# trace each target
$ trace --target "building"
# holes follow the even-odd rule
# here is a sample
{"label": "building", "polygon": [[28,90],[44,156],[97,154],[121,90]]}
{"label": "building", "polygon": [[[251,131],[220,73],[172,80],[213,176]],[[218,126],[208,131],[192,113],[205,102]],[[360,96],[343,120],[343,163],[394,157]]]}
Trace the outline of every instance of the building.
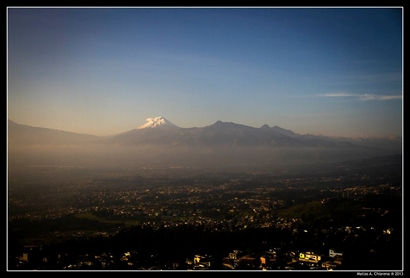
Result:
{"label": "building", "polygon": [[19,261],[26,263],[28,262],[28,253],[23,253],[21,257],[20,255],[18,258]]}
{"label": "building", "polygon": [[195,254],[193,261],[193,265],[194,269],[209,269],[211,265],[211,263],[207,258],[206,256],[196,255]]}
{"label": "building", "polygon": [[277,258],[277,254],[276,250],[270,249],[264,253],[267,255],[265,256],[268,262],[276,262]]}
{"label": "building", "polygon": [[333,262],[330,261],[326,261],[322,263],[322,268],[326,269],[327,270],[332,270],[336,268],[338,266]]}
{"label": "building", "polygon": [[342,258],[343,254],[344,253],[338,252],[337,252],[333,249],[329,249],[329,257],[333,258],[337,256],[341,256]]}
{"label": "building", "polygon": [[232,260],[236,260],[238,259],[238,255],[240,251],[238,250],[232,250],[234,251],[228,254],[228,258]]}
{"label": "building", "polygon": [[302,262],[313,263],[317,263],[321,260],[321,256],[313,253],[313,252],[303,252],[299,254],[299,261]]}

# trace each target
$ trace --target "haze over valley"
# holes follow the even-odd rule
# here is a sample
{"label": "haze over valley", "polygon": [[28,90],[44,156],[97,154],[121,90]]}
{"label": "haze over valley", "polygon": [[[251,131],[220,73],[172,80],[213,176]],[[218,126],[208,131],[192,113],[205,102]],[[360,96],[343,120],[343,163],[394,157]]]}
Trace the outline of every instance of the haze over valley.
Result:
{"label": "haze over valley", "polygon": [[225,169],[241,171],[248,169],[258,170],[275,169],[282,169],[286,166],[298,166],[302,167],[395,154],[401,154],[401,138],[336,138],[321,136],[296,134],[292,131],[276,126],[271,127],[265,124],[259,128],[252,127],[234,123],[217,121],[213,124],[203,127],[181,128],[162,117],[157,117],[160,122],[153,123],[152,118],[148,118],[146,124],[131,130],[111,136],[96,136],[22,125],[9,120],[8,129],[9,159],[12,166],[31,167],[48,165],[57,167],[62,166],[85,167],[96,168],[100,167],[111,168],[138,169],[142,167],[176,168],[180,167],[191,168],[198,168]]}

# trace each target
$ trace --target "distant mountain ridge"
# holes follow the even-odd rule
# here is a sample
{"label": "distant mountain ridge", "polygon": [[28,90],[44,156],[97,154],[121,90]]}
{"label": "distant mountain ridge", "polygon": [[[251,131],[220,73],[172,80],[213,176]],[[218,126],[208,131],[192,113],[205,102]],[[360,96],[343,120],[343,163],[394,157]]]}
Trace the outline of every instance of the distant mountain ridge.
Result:
{"label": "distant mountain ridge", "polygon": [[8,138],[9,142],[13,144],[33,145],[50,144],[71,144],[94,143],[125,145],[203,146],[211,147],[214,146],[238,146],[255,147],[259,146],[268,147],[324,147],[375,148],[383,146],[383,148],[389,148],[391,144],[397,149],[401,144],[401,140],[377,139],[362,139],[358,140],[349,138],[335,138],[323,136],[297,134],[290,130],[275,126],[271,127],[266,124],[259,128],[228,122],[217,121],[210,125],[203,127],[182,128],[175,125],[162,116],[147,119],[146,123],[134,129],[121,133],[110,136],[96,136],[38,127],[34,127],[15,123],[9,119]]}
{"label": "distant mountain ridge", "polygon": [[[349,138],[337,138],[315,135],[304,135],[298,134],[290,130],[275,126],[271,127],[266,124],[258,128],[230,122],[217,121],[210,125],[203,127],[182,128],[175,126],[168,126],[174,128],[163,129],[153,128],[135,129],[119,134],[110,137],[107,141],[119,144],[126,144],[130,145],[147,144],[178,146],[241,146],[254,147],[258,146],[281,147],[354,147],[378,147],[373,142],[367,146],[365,145],[374,139],[366,140],[368,139],[357,140]],[[382,140],[385,145],[390,143],[390,140]]]}
{"label": "distant mountain ridge", "polygon": [[294,166],[301,167],[319,165],[325,166],[334,162],[375,157],[401,153],[402,141],[398,140],[334,138],[311,135],[302,135],[280,127],[264,125],[258,128],[229,122],[218,121],[210,125],[202,127],[183,128],[169,124],[164,124],[160,117],[159,124],[156,120],[148,121],[149,125],[110,136],[97,136],[63,131],[59,130],[23,125],[10,121],[8,123],[8,162],[17,165],[28,167],[32,165],[74,165],[84,167],[101,167],[105,169],[138,169],[142,167],[164,168],[171,167],[181,167],[203,169],[226,169],[236,171],[247,171],[251,169],[282,171]]}

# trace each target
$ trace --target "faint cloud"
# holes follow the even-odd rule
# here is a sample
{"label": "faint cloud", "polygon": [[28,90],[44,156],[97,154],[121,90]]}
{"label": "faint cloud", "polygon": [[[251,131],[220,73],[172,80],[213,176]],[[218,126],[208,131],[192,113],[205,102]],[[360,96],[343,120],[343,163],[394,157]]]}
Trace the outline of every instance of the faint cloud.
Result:
{"label": "faint cloud", "polygon": [[339,93],[331,93],[319,95],[319,96],[326,97],[348,97],[355,96],[354,94],[341,92]]}
{"label": "faint cloud", "polygon": [[334,92],[336,93],[332,93],[320,94],[316,96],[322,97],[339,98],[343,98],[341,97],[347,98],[347,97],[359,100],[366,101],[376,100],[381,101],[393,100],[398,99],[402,99],[402,95],[385,95],[367,94],[369,93],[361,94],[357,94],[342,92]]}
{"label": "faint cloud", "polygon": [[362,96],[361,94],[359,98],[362,100],[389,100],[400,99],[403,97],[400,95],[381,95],[367,94],[363,94]]}

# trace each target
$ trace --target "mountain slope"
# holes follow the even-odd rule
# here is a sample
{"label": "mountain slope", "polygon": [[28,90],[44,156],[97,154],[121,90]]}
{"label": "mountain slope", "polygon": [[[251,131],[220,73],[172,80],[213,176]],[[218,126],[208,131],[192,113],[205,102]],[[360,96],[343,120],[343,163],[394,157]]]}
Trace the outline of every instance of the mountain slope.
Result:
{"label": "mountain slope", "polygon": [[98,136],[83,134],[76,133],[58,130],[31,126],[19,124],[9,120],[8,123],[8,143],[13,146],[18,145],[66,145],[88,143],[94,142],[98,140]]}

